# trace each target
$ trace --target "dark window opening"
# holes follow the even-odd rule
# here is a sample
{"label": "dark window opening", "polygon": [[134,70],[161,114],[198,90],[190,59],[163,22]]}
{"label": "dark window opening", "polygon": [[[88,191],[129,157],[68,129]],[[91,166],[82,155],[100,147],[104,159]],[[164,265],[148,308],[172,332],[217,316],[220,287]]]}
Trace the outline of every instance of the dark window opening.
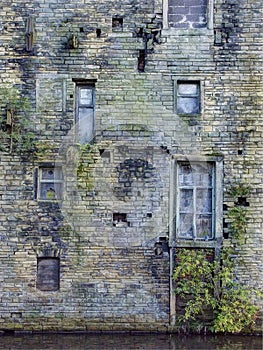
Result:
{"label": "dark window opening", "polygon": [[42,258],[38,258],[37,261],[37,282],[36,284],[38,289],[42,291],[55,291],[59,290],[60,284],[60,277],[59,279],[60,271],[60,259],[58,258],[48,257],[44,257]]}
{"label": "dark window opening", "polygon": [[127,220],[127,214],[125,213],[113,213],[113,226],[116,227],[124,227],[129,226],[129,222]]}
{"label": "dark window opening", "polygon": [[99,28],[96,29],[96,34],[97,38],[100,38],[101,36],[101,29]]}
{"label": "dark window opening", "polygon": [[146,55],[145,50],[139,50],[138,65],[137,69],[138,69],[139,72],[144,72],[145,68],[146,60]]}
{"label": "dark window opening", "polygon": [[117,17],[113,17],[112,20],[112,26],[113,30],[122,30],[123,28],[123,18]]}
{"label": "dark window opening", "polygon": [[251,203],[247,202],[247,198],[245,197],[238,197],[237,204],[237,205],[242,206],[248,207],[250,204]]}

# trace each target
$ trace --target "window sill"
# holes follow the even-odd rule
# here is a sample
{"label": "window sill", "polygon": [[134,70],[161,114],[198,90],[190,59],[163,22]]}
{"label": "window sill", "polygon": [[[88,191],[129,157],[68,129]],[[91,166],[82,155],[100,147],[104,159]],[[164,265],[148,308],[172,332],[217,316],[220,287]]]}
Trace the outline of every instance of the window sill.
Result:
{"label": "window sill", "polygon": [[215,247],[218,243],[217,239],[212,239],[208,241],[200,240],[194,240],[180,239],[176,239],[175,241],[175,245],[176,247],[180,247],[199,248],[203,248],[201,247],[210,248],[215,248]]}
{"label": "window sill", "polygon": [[188,36],[186,37],[193,36],[212,36],[214,41],[214,31],[213,29],[205,28],[186,29],[181,29],[170,27],[168,28],[166,28],[162,29],[162,36],[171,36],[169,35],[178,36]]}

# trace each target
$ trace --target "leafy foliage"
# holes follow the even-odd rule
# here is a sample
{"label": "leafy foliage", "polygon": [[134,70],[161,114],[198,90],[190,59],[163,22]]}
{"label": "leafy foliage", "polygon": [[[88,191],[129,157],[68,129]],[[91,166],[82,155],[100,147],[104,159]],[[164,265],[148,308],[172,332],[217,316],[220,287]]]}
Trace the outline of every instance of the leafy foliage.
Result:
{"label": "leafy foliage", "polygon": [[30,123],[28,118],[26,115],[26,111],[28,111],[30,107],[29,101],[26,97],[22,97],[20,91],[15,87],[11,86],[9,87],[8,86],[0,88],[0,108],[1,112],[0,117],[0,139],[1,143],[0,150],[6,152],[12,153],[14,149],[22,151],[27,152],[31,151],[34,147],[35,139],[35,135],[29,131],[29,127]]}
{"label": "leafy foliage", "polygon": [[[257,313],[257,307],[250,302],[250,290],[236,281],[234,277],[234,260],[231,254],[233,251],[224,248],[222,255],[224,263],[220,265],[220,261],[211,258],[211,250],[205,249],[190,249],[180,248],[177,254],[177,265],[174,271],[173,278],[176,283],[175,293],[184,303],[184,313],[179,317],[180,329],[186,332],[196,330],[200,331],[208,327],[209,331],[238,333],[249,327],[254,325]],[[210,313],[211,317],[211,321],[207,323],[206,317]]]}
{"label": "leafy foliage", "polygon": [[231,237],[236,239],[239,240],[244,237],[244,235],[246,232],[248,218],[246,209],[240,206],[235,206],[228,211],[228,217],[230,218],[231,222]]}
{"label": "leafy foliage", "polygon": [[245,197],[250,194],[251,190],[251,187],[248,185],[242,183],[236,182],[231,186],[231,187],[228,192],[229,192],[230,196],[236,199],[239,197]]}

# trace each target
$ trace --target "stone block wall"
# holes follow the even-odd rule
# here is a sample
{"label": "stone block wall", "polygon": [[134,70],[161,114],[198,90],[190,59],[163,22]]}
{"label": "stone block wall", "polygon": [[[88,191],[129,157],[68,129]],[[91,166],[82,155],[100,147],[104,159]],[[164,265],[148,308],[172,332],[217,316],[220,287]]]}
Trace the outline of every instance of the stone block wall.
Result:
{"label": "stone block wall", "polygon": [[[60,330],[172,330],[175,318],[175,303],[171,280],[176,245],[201,247],[206,243],[178,241],[174,230],[174,163],[178,160],[220,159],[223,164],[223,193],[217,194],[224,212],[217,227],[217,240],[208,243],[210,248],[217,249],[231,238],[231,225],[226,214],[236,203],[228,191],[236,182],[251,186],[251,191],[244,201],[248,204],[248,230],[240,253],[245,263],[238,266],[238,277],[253,287],[262,288],[262,183],[262,5],[260,0],[224,0],[202,1],[204,8],[196,8],[186,0],[178,2],[153,0],[137,1],[66,1],[50,0],[18,1],[2,0],[0,15],[0,84],[1,144],[0,181],[0,241],[1,245],[0,264],[1,291],[0,330]],[[76,145],[76,87],[78,83],[93,84],[95,91],[95,137],[90,146]],[[201,97],[201,113],[197,115],[178,115],[175,110],[175,95],[176,81],[200,81]],[[44,201],[38,199],[39,169],[44,165],[62,169],[64,191],[62,201]],[[59,263],[59,288],[54,291],[39,290],[37,282],[39,259],[57,259]],[[7,101],[12,104],[12,91],[19,91],[19,101],[29,101],[28,107],[22,104],[15,110],[14,125],[7,124]],[[186,19],[177,18],[180,8],[188,9]],[[16,138],[11,140],[9,131],[17,125]],[[201,22],[196,19],[197,10],[204,17]],[[255,302],[262,309],[261,301],[255,298]]]}

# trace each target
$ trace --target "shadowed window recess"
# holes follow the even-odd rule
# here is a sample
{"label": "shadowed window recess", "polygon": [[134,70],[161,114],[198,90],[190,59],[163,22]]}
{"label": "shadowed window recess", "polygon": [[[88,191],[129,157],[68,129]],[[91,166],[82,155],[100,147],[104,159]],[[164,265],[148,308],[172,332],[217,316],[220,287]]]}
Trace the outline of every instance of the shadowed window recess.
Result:
{"label": "shadowed window recess", "polygon": [[41,258],[37,258],[37,289],[41,290],[42,291],[55,291],[59,290],[60,271],[60,260],[59,258],[49,257],[45,257]]}

